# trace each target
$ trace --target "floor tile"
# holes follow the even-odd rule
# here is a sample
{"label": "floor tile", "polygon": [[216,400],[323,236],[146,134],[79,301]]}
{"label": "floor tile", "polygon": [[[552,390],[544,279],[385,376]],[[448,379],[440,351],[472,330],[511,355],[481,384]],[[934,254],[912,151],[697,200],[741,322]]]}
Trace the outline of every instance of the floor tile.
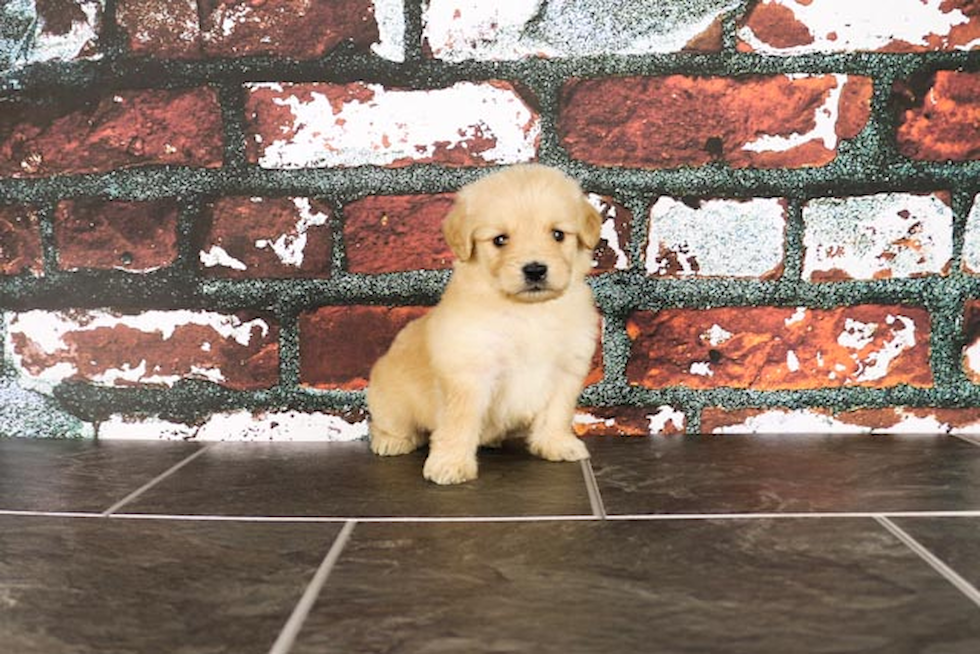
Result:
{"label": "floor tile", "polygon": [[67,519],[27,516],[0,516],[0,639],[4,651],[28,654],[148,653],[179,652],[183,654],[268,652],[341,527],[331,524],[214,523],[124,519]]}
{"label": "floor tile", "polygon": [[980,522],[980,517],[958,517],[896,518],[892,519],[898,526],[954,570],[975,588],[980,589]]}
{"label": "floor tile", "polygon": [[178,442],[99,442],[91,440],[62,440],[0,439],[0,509],[12,510],[101,512],[200,449],[201,444]]}
{"label": "floor tile", "polygon": [[366,442],[346,443],[225,443],[215,446],[131,504],[120,509],[124,513],[354,517],[459,516],[589,515],[591,511],[581,466],[577,463],[550,463],[513,449],[480,451],[480,478],[472,483],[444,488],[423,480],[421,473],[425,455],[421,452],[401,457],[378,457],[370,453]]}
{"label": "floor tile", "polygon": [[870,512],[980,509],[980,447],[949,436],[870,436],[848,435],[820,436],[742,436],[727,435],[640,439],[589,439],[593,470],[608,514],[728,513],[759,512]]}
{"label": "floor tile", "polygon": [[870,519],[821,518],[817,519],[506,523],[358,524],[296,641],[293,654],[339,652],[578,652],[751,652],[755,653],[850,652],[891,654],[922,651],[971,654],[980,650],[980,622],[977,608],[898,540]]}

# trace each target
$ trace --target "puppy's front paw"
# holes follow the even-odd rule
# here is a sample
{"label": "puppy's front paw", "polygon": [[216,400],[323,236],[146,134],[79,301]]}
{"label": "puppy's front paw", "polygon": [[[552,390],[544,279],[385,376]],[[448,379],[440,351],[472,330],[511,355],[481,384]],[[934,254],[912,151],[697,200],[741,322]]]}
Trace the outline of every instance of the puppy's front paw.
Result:
{"label": "puppy's front paw", "polygon": [[570,434],[539,440],[532,440],[529,444],[529,449],[532,454],[549,461],[576,461],[590,458],[590,454],[584,443],[576,437]]}
{"label": "puppy's front paw", "polygon": [[437,484],[444,485],[458,484],[476,479],[478,475],[478,468],[476,455],[466,455],[448,454],[433,452],[428,456],[423,469],[424,478]]}

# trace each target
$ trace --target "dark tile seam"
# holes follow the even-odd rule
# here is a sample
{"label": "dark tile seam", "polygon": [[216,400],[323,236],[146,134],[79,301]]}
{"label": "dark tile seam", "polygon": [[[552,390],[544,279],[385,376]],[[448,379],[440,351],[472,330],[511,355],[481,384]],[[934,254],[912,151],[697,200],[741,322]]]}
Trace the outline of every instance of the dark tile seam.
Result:
{"label": "dark tile seam", "polygon": [[214,443],[203,447],[171,467],[142,486],[138,488],[102,512],[102,517],[109,517],[125,505],[131,502],[156,485],[214,447]]}
{"label": "dark tile seam", "polygon": [[877,522],[915,553],[956,588],[980,609],[980,591],[939,558],[890,519],[883,515],[873,517]]}
{"label": "dark tile seam", "polygon": [[593,516],[598,519],[605,520],[607,515],[598,485],[590,459],[585,459],[581,461],[581,466],[588,496]]}
{"label": "dark tile seam", "polygon": [[[498,515],[482,516],[478,515],[448,516],[350,516],[258,515],[166,514],[162,513],[113,513],[109,518],[119,520],[163,520],[201,522],[248,522],[271,523],[345,523],[352,520],[361,523],[402,523],[406,524],[443,523],[475,523],[532,522],[573,522],[594,521],[599,518],[591,514],[566,514]],[[17,512],[23,515],[45,515],[38,512]],[[96,517],[107,517],[102,514],[90,514]],[[980,510],[975,515],[970,517],[980,517]],[[5,513],[0,509],[0,516]]]}
{"label": "dark tile seam", "polygon": [[310,611],[320,595],[330,574],[347,544],[356,525],[357,520],[348,520],[334,540],[331,546],[301,597],[269,650],[269,654],[287,654],[291,649]]}

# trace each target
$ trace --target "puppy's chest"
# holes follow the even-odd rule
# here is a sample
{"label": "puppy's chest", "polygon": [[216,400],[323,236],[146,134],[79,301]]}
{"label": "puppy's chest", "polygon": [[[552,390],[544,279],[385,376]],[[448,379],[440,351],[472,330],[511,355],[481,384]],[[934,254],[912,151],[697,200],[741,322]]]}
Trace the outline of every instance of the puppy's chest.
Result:
{"label": "puppy's chest", "polygon": [[553,390],[556,384],[581,367],[577,362],[588,355],[567,338],[562,338],[559,330],[540,329],[514,336],[499,357],[494,377],[496,381],[495,400],[491,409],[502,422],[528,422],[554,397]]}

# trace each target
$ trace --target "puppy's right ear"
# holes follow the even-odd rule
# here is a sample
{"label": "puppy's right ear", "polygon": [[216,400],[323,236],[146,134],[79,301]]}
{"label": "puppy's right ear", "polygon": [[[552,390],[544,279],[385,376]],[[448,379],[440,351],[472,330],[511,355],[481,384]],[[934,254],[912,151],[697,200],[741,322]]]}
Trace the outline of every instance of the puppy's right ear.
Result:
{"label": "puppy's right ear", "polygon": [[463,193],[457,193],[453,206],[443,223],[443,235],[453,253],[458,260],[465,262],[471,258],[473,250],[472,230],[468,218],[467,204]]}

